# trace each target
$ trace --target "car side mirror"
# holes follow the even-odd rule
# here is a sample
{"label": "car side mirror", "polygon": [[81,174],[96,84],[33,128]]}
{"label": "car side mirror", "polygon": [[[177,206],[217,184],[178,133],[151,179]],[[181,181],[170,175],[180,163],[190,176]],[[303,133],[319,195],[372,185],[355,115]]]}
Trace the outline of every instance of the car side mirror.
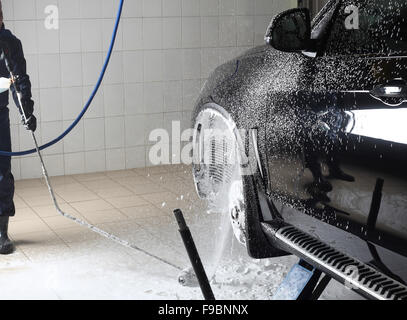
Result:
{"label": "car side mirror", "polygon": [[297,52],[309,49],[311,42],[311,24],[310,13],[307,8],[297,8],[295,9],[287,10],[276,16],[272,21],[266,32],[265,38],[265,42],[277,50],[287,52]]}

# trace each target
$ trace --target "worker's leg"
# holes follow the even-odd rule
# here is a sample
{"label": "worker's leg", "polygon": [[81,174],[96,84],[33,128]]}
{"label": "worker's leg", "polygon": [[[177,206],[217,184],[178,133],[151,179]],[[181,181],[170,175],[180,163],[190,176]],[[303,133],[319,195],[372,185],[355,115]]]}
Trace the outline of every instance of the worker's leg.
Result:
{"label": "worker's leg", "polygon": [[[6,157],[0,156],[0,216],[14,216],[15,212],[13,200],[14,192],[14,178],[11,172],[11,157]],[[8,108],[0,108],[0,151],[11,151],[11,141],[10,128],[9,113]]]}
{"label": "worker's leg", "polygon": [[[8,227],[9,217],[15,215],[15,209],[13,201],[14,191],[14,179],[11,170],[11,158],[0,156],[0,254],[7,254],[12,252],[14,248],[8,237]],[[8,108],[0,107],[0,151],[11,151],[11,140],[10,129],[9,112]]]}

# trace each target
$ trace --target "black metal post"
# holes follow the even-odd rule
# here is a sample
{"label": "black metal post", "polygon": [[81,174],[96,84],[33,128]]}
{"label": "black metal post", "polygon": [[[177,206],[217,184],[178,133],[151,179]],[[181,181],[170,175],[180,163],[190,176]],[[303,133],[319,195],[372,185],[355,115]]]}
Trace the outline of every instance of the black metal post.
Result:
{"label": "black metal post", "polygon": [[372,199],[370,210],[368,217],[367,224],[368,231],[373,231],[375,230],[378,217],[381,205],[382,199],[382,192],[384,184],[384,180],[380,178],[378,179],[377,179]]}
{"label": "black metal post", "polygon": [[310,300],[318,300],[323,293],[324,291],[327,287],[332,279],[329,275],[325,275],[316,287],[311,296]]}
{"label": "black metal post", "polygon": [[187,251],[190,260],[201,289],[203,295],[206,300],[214,301],[215,299],[214,295],[207,276],[198,252],[191,233],[187,225],[181,210],[178,209],[174,211],[175,217],[179,226],[179,231]]}
{"label": "black metal post", "polygon": [[322,273],[320,270],[315,269],[315,267],[309,264],[305,261],[304,260],[300,260],[298,264],[307,269],[313,272],[312,276],[309,280],[308,282],[299,295],[297,299],[298,300],[312,300],[312,298],[313,292],[317,285]]}

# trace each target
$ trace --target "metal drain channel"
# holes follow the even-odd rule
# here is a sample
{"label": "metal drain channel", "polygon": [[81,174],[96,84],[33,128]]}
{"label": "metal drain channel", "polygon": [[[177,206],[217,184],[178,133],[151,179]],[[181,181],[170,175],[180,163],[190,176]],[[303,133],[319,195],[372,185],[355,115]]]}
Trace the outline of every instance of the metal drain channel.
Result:
{"label": "metal drain channel", "polygon": [[316,238],[292,226],[284,224],[262,223],[262,228],[272,245],[298,256],[319,269],[353,290],[370,299],[387,300],[407,300],[407,287],[403,284],[391,278],[366,264],[355,259],[339,251]]}

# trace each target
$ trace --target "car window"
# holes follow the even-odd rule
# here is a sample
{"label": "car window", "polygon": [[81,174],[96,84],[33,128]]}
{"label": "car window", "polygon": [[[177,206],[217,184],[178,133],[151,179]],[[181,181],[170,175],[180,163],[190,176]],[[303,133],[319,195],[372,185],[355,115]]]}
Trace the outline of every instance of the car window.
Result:
{"label": "car window", "polygon": [[328,40],[327,46],[326,55],[330,56],[341,55],[359,55],[374,54],[395,55],[407,53],[407,0],[374,0],[358,1],[344,0],[335,19],[331,33]]}

